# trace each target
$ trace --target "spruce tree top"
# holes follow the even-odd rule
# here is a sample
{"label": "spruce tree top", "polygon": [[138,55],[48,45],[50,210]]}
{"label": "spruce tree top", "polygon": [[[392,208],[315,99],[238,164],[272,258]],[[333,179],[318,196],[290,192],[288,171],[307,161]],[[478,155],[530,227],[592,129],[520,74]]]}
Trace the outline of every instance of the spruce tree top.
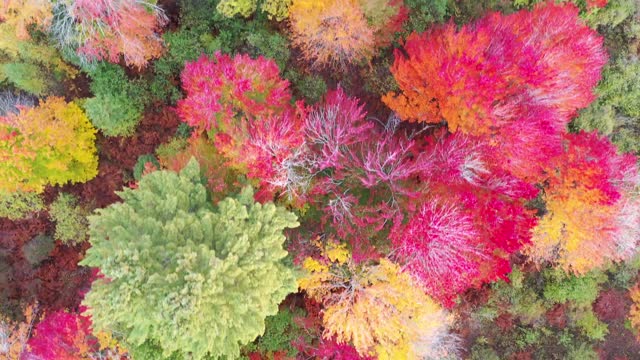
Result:
{"label": "spruce tree top", "polygon": [[104,277],[95,281],[84,302],[92,316],[95,330],[109,330],[116,334],[120,333],[128,346],[134,350],[146,341],[158,344],[166,357],[176,352],[194,359],[227,357],[238,358],[240,347],[263,333],[265,316],[276,314],[279,304],[287,294],[297,289],[294,273],[282,261],[287,254],[283,247],[283,229],[299,226],[295,215],[271,203],[263,205],[253,201],[253,192],[249,187],[236,197],[225,198],[215,207],[208,201],[205,187],[201,182],[199,164],[193,158],[179,174],[168,171],[157,171],[142,178],[137,189],[126,189],[118,194],[124,201],[99,210],[96,215],[89,217],[91,247],[80,264],[99,268]]}

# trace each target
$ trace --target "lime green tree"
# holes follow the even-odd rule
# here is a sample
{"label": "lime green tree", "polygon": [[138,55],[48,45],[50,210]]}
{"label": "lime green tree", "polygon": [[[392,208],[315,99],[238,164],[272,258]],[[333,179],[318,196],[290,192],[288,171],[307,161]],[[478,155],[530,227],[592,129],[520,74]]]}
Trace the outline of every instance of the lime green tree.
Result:
{"label": "lime green tree", "polygon": [[163,357],[198,359],[240,356],[240,346],[248,343],[264,332],[266,316],[277,314],[279,304],[287,294],[297,289],[294,273],[282,261],[288,254],[283,248],[283,229],[297,226],[296,216],[273,204],[254,203],[252,190],[248,187],[236,197],[226,198],[214,206],[209,202],[198,164],[193,158],[181,172],[157,171],[144,176],[136,189],[126,189],[118,194],[124,201],[101,210],[89,218],[91,247],[81,265],[99,267],[104,277],[95,281],[84,302],[92,318],[95,331],[108,330],[120,334],[135,358],[148,358],[150,343],[159,348]]}

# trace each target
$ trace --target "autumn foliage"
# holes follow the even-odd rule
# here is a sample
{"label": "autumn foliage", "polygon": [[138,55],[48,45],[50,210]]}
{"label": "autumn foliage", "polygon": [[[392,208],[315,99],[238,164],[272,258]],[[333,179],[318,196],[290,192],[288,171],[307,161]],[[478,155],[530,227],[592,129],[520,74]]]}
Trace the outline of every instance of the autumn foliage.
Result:
{"label": "autumn foliage", "polygon": [[324,304],[323,322],[325,329],[323,337],[330,340],[335,336],[337,343],[352,343],[360,355],[366,356],[376,355],[379,359],[416,358],[434,358],[453,355],[456,349],[456,341],[454,336],[448,334],[448,329],[451,319],[437,303],[423,293],[421,288],[414,283],[409,275],[401,272],[399,266],[383,258],[378,265],[356,265],[344,245],[328,242],[324,245],[319,244],[322,255],[318,258],[306,258],[303,267],[309,274],[299,281],[299,285],[311,298]]}
{"label": "autumn foliage", "polygon": [[266,200],[273,197],[275,191],[298,193],[305,182],[305,176],[297,173],[296,168],[305,160],[301,158],[304,141],[303,125],[306,111],[301,104],[291,105],[291,96],[288,81],[281,79],[278,68],[274,61],[263,58],[252,59],[247,55],[238,55],[232,57],[218,53],[211,58],[203,56],[196,62],[188,63],[182,73],[182,81],[187,94],[186,98],[178,102],[178,113],[183,121],[196,128],[196,134],[205,132],[221,154],[228,160],[227,165],[258,181],[262,191],[257,195]]}
{"label": "autumn foliage", "polygon": [[327,1],[299,0],[294,0],[289,10],[291,25],[292,41],[295,46],[300,48],[305,59],[317,68],[343,68],[348,65],[368,61],[372,58],[375,47],[388,45],[393,38],[394,32],[399,30],[406,17],[406,11],[401,0],[349,0],[345,1],[331,0]]}
{"label": "autumn foliage", "polygon": [[527,201],[536,197],[537,189],[500,169],[494,156],[493,147],[471,137],[456,133],[437,142],[428,152],[430,167],[420,173],[430,191],[419,208],[409,213],[406,222],[396,224],[391,234],[391,239],[397,257],[406,265],[406,269],[422,282],[430,295],[451,307],[456,295],[468,289],[506,276],[510,271],[509,255],[519,250],[531,240],[530,229],[537,223],[533,213],[525,207]]}
{"label": "autumn foliage", "polygon": [[288,81],[280,79],[279,70],[275,62],[261,57],[255,60],[246,55],[238,55],[234,57],[224,54],[216,53],[213,57],[201,56],[197,61],[186,64],[181,76],[183,87],[187,95],[185,99],[178,102],[178,113],[183,121],[199,130],[215,133],[224,131],[228,128],[233,126],[244,117],[254,118],[259,116],[278,115],[286,108],[291,98],[288,88]]}
{"label": "autumn foliage", "polygon": [[475,23],[458,28],[452,23],[431,29],[421,34],[412,34],[406,40],[403,52],[396,50],[394,63],[391,70],[401,89],[400,93],[388,93],[382,100],[404,120],[415,122],[438,123],[445,120],[450,131],[490,137],[506,163],[505,168],[523,178],[529,176],[539,181],[539,164],[558,152],[558,148],[552,145],[560,143],[560,135],[576,112],[590,104],[594,97],[593,89],[600,78],[600,72],[607,59],[600,36],[580,20],[577,7],[570,3],[558,5],[548,2],[537,6],[531,11],[522,11],[509,15],[491,13]]}
{"label": "autumn foliage", "polygon": [[29,25],[36,25],[42,28],[46,28],[50,25],[52,18],[52,9],[53,5],[50,0],[5,0],[0,5],[0,20],[15,29],[18,39],[26,40],[31,38],[28,29]]}
{"label": "autumn foliage", "polygon": [[88,318],[78,315],[69,313],[62,311],[47,314],[42,321],[38,323],[34,330],[34,333],[28,342],[29,356],[40,359],[47,360],[72,360],[81,359],[87,357],[89,353],[98,349],[97,341],[91,334],[91,323]]}
{"label": "autumn foliage", "polygon": [[602,46],[602,38],[580,21],[577,7],[571,4],[557,5],[547,3],[536,7],[533,11],[521,11],[511,15],[492,13],[472,25],[464,26],[458,30],[453,24],[435,28],[422,34],[413,34],[406,39],[404,49],[408,57],[397,51],[392,71],[402,91],[398,94],[390,93],[382,99],[405,120],[436,123],[446,120],[451,131],[459,130],[471,134],[488,134],[517,119],[522,113],[515,111],[523,101],[550,107],[557,111],[559,117],[554,122],[566,122],[576,110],[587,106],[594,98],[592,90],[600,77],[600,72],[607,59]]}
{"label": "autumn foliage", "polygon": [[562,154],[552,159],[548,165],[549,180],[545,195],[547,213],[533,231],[533,243],[528,252],[535,261],[555,261],[563,269],[581,274],[604,265],[611,261],[617,261],[627,259],[634,254],[640,235],[640,202],[634,192],[639,183],[638,172],[635,156],[628,154],[618,154],[616,149],[607,138],[603,138],[594,133],[577,133],[564,135],[565,150]]}
{"label": "autumn foliage", "polygon": [[149,60],[156,58],[162,53],[163,47],[162,41],[158,33],[167,21],[163,11],[157,6],[150,2],[138,0],[73,0],[57,3],[55,11],[56,17],[49,31],[62,48],[69,47],[76,51],[81,60],[88,62],[103,60],[115,63],[119,62],[122,55],[127,64],[141,68],[146,66]]}
{"label": "autumn foliage", "polygon": [[69,182],[86,182],[97,175],[97,160],[95,142],[95,130],[81,109],[74,103],[67,103],[62,98],[50,97],[34,108],[22,108],[18,114],[10,114],[0,119],[0,189],[7,191],[16,191],[16,190],[41,192],[45,185],[60,185]]}

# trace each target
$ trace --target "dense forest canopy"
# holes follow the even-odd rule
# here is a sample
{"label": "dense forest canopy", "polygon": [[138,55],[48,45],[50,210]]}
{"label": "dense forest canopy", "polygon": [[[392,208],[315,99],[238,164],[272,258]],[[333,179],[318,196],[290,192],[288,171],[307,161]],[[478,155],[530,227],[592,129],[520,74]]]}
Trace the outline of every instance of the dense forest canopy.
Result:
{"label": "dense forest canopy", "polygon": [[632,0],[2,0],[0,8],[0,359],[20,360],[391,359],[463,360],[640,359],[640,2]]}

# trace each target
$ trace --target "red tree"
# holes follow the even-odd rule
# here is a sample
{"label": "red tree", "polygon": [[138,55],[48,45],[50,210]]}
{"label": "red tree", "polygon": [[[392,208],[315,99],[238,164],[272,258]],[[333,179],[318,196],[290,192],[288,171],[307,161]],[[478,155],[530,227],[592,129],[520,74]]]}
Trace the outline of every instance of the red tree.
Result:
{"label": "red tree", "polygon": [[36,327],[33,335],[28,342],[29,353],[25,358],[30,359],[55,360],[78,360],[87,358],[90,352],[97,351],[99,345],[97,341],[91,334],[91,322],[88,318],[78,315],[69,313],[62,311],[58,311],[47,315]]}
{"label": "red tree", "polygon": [[244,117],[253,118],[272,115],[278,115],[288,108],[291,98],[288,81],[280,79],[279,70],[275,62],[261,57],[254,60],[247,55],[239,54],[232,58],[228,55],[217,53],[210,58],[204,55],[194,62],[187,63],[181,75],[182,84],[187,96],[178,102],[177,109],[182,120],[200,131],[209,131],[214,134],[219,131],[224,132],[226,128],[237,125],[236,122]]}
{"label": "red tree", "polygon": [[74,47],[81,59],[89,62],[94,61],[105,60],[115,63],[119,62],[122,55],[127,64],[142,68],[152,59],[160,56],[163,48],[162,40],[158,33],[167,22],[167,18],[159,7],[150,2],[142,0],[75,0],[58,6],[57,13],[58,21],[54,22],[50,30],[52,34],[62,47]]}
{"label": "red tree", "polygon": [[485,137],[495,146],[505,169],[522,178],[540,180],[541,164],[559,153],[559,139],[567,124],[578,110],[589,105],[594,99],[593,89],[599,80],[602,68],[607,61],[607,56],[602,46],[602,37],[582,22],[578,15],[579,9],[571,3],[557,4],[549,2],[537,5],[531,12],[525,10],[509,15],[491,13],[474,24],[462,26],[458,31],[453,23],[432,29],[422,34],[412,34],[405,40],[404,51],[396,50],[394,63],[391,70],[401,89],[400,93],[388,93],[382,100],[404,120],[431,123],[447,122],[449,130]]}
{"label": "red tree", "polygon": [[406,269],[422,281],[430,295],[451,307],[457,295],[469,288],[504,277],[510,272],[509,256],[530,242],[531,236],[530,231],[536,222],[534,214],[525,208],[525,202],[536,197],[537,189],[502,170],[496,160],[494,148],[481,140],[455,133],[426,148],[432,166],[421,172],[421,177],[427,184],[428,192],[423,195],[423,204],[416,212],[408,212],[406,223],[396,223],[390,236],[397,256],[405,265]]}

